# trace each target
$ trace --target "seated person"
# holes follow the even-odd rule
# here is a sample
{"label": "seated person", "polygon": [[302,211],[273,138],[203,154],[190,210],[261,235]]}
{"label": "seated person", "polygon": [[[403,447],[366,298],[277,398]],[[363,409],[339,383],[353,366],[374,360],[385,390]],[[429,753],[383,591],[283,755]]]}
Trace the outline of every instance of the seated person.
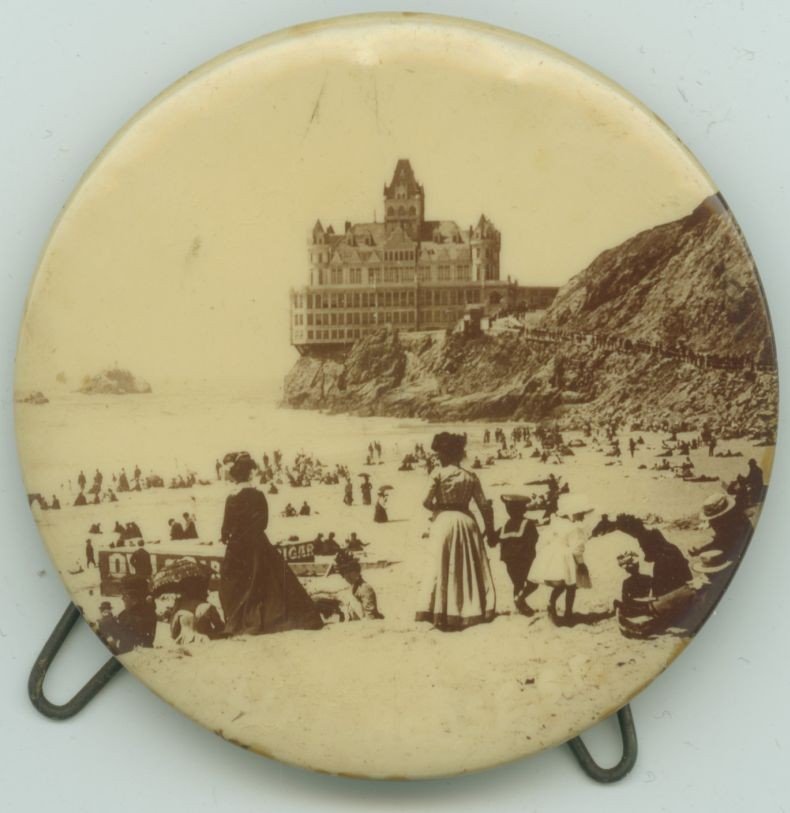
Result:
{"label": "seated person", "polygon": [[335,538],[335,533],[331,531],[329,535],[325,540],[320,532],[313,543],[315,555],[335,555],[341,550]]}
{"label": "seated person", "polygon": [[650,576],[640,573],[639,558],[635,552],[629,551],[617,557],[618,565],[625,570],[628,575],[623,581],[622,586],[621,598],[615,601],[614,606],[617,613],[618,620],[627,619],[649,615],[649,609],[648,604],[651,596],[652,580]]}
{"label": "seated person", "polygon": [[184,520],[183,533],[183,539],[198,539],[198,533],[196,527],[195,517],[185,512],[182,516]]}
{"label": "seated person", "polygon": [[170,537],[171,540],[184,540],[184,529],[182,525],[178,522],[171,518],[168,521]]}
{"label": "seated person", "polygon": [[283,517],[289,518],[297,516],[297,511],[289,501],[282,512]]}
{"label": "seated person", "polygon": [[378,611],[376,591],[362,578],[360,565],[350,552],[343,551],[337,554],[335,561],[335,569],[351,587],[351,596],[346,608],[346,616],[349,621],[360,620],[377,620],[385,617]]}
{"label": "seated person", "polygon": [[208,594],[211,572],[208,567],[186,559],[181,559],[167,565],[156,573],[153,579],[152,594],[159,597],[167,592],[177,595],[169,615],[171,637],[180,645],[195,643],[222,637],[224,632],[224,623],[218,609],[208,601]]}
{"label": "seated person", "polygon": [[121,594],[125,609],[117,617],[117,625],[116,629],[117,641],[114,651],[118,654],[130,651],[137,647],[152,647],[156,630],[157,619],[153,601],[149,595],[147,578],[139,576],[125,576],[121,584]]}
{"label": "seated person", "polygon": [[142,538],[142,534],[141,530],[139,526],[136,522],[132,521],[126,524],[126,531],[125,535],[127,539],[131,539]]}
{"label": "seated person", "polygon": [[345,541],[346,550],[351,551],[362,551],[368,544],[359,539],[356,532],[351,532],[349,537]]}
{"label": "seated person", "polygon": [[305,500],[299,510],[299,515],[304,516],[309,516],[311,513],[311,509],[309,505]]}

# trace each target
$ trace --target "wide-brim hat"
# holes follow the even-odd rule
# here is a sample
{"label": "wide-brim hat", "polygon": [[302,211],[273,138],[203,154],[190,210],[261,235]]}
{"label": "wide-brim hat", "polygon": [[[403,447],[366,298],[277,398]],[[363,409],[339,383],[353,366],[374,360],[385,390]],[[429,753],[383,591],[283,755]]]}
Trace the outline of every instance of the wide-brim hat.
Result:
{"label": "wide-brim hat", "polygon": [[566,517],[571,517],[580,514],[585,514],[594,510],[591,500],[586,495],[580,494],[564,494],[559,498],[557,512],[559,516]]}
{"label": "wide-brim hat", "polygon": [[166,593],[180,591],[187,583],[195,583],[208,585],[211,575],[209,568],[190,559],[183,558],[168,564],[153,575],[151,582],[151,593],[156,596]]}
{"label": "wide-brim hat", "polygon": [[724,515],[735,508],[735,501],[733,497],[724,492],[720,492],[709,496],[704,502],[700,515],[703,520],[711,520]]}

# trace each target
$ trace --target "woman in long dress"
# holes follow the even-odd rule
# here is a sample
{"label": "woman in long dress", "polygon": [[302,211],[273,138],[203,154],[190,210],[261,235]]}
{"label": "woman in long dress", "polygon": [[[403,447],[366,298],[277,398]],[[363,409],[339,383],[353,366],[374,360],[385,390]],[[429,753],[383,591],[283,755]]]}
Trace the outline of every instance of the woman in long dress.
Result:
{"label": "woman in long dress", "polygon": [[462,468],[460,464],[464,456],[466,439],[463,435],[443,432],[435,436],[432,446],[440,461],[440,466],[432,472],[429,491],[423,505],[434,514],[429,537],[433,562],[433,573],[427,584],[416,620],[430,622],[443,631],[462,630],[470,626],[492,620],[495,615],[495,591],[489,563],[479,526],[470,509],[470,503],[474,501],[483,519],[484,527],[489,540],[495,539],[492,504],[486,499],[477,475]]}
{"label": "woman in long dress", "polygon": [[227,497],[220,540],[228,546],[221,567],[219,594],[225,620],[225,633],[229,635],[270,633],[296,629],[318,629],[322,627],[321,617],[315,605],[284,559],[270,543],[265,532],[268,524],[268,505],[264,494],[248,482],[256,464],[247,453],[239,453],[229,470],[229,479],[241,486],[241,490]]}
{"label": "woman in long dress", "polygon": [[559,502],[557,512],[542,532],[536,550],[536,555],[527,577],[527,584],[546,584],[552,588],[548,610],[555,623],[561,623],[557,607],[558,599],[565,593],[564,623],[570,623],[577,589],[591,587],[588,570],[583,558],[584,550],[588,535],[584,522],[585,516],[593,510],[585,496],[578,495],[563,495]]}

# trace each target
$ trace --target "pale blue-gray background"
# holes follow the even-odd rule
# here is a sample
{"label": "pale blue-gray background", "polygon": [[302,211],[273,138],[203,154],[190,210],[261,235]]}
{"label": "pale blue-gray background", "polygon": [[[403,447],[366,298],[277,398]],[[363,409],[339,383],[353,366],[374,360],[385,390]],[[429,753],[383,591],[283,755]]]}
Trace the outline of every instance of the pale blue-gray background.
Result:
{"label": "pale blue-gray background", "polygon": [[[789,468],[781,437],[771,492],[751,550],[715,616],[681,659],[634,702],[642,748],[634,774],[617,787],[597,787],[582,777],[565,748],[471,777],[411,784],[362,782],[319,776],[283,766],[234,748],[169,708],[128,675],[119,676],[85,712],[69,723],[55,724],[40,718],[27,703],[25,687],[29,667],[68,599],[40,542],[26,506],[13,437],[12,392],[13,355],[24,299],[42,245],[61,206],[96,153],[132,114],[181,75],[217,54],[253,37],[296,23],[350,13],[397,8],[390,2],[203,0],[124,2],[117,0],[1,0],[0,5],[0,511],[3,532],[0,589],[0,808],[12,811],[306,810],[559,811],[582,809],[616,811],[790,811],[789,590],[790,550],[785,513]],[[677,132],[715,178],[741,224],[759,266],[773,316],[783,377],[790,373],[785,352],[790,346],[789,220],[790,64],[790,7],[782,0],[727,0],[723,2],[622,0],[467,0],[463,2],[404,2],[397,9],[462,15],[522,31],[566,51],[613,78],[651,107]],[[100,644],[82,628],[47,688],[53,699],[64,700],[106,656]],[[611,725],[587,735],[602,759],[613,758],[618,744]]]}

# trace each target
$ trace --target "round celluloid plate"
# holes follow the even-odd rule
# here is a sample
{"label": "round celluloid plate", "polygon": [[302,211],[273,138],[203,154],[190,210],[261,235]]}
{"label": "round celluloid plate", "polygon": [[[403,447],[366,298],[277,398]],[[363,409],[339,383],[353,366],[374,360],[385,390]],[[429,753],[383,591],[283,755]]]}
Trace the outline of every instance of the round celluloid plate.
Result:
{"label": "round celluloid plate", "polygon": [[419,15],[372,15],[308,25],[252,42],[212,61],[163,93],[124,128],[88,171],[53,229],[29,296],[17,360],[17,428],[29,501],[52,558],[86,620],[126,667],[161,697],[226,739],[289,763],[352,776],[419,778],[482,769],[562,743],[624,705],[680,653],[713,609],[743,556],[765,495],[776,438],[777,378],[772,331],[754,263],[728,206],[706,172],[657,118],[612,82],[540,42],[478,24]]}

